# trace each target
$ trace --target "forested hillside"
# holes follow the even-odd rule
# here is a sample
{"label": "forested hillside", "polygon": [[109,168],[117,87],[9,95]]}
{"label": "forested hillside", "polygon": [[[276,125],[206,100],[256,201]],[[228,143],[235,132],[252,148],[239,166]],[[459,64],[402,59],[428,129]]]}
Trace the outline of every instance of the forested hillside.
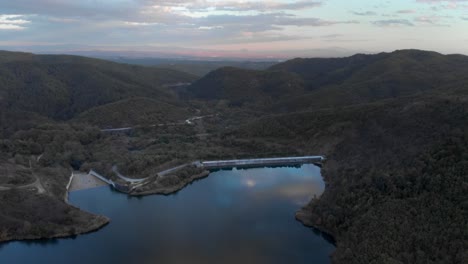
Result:
{"label": "forested hillside", "polygon": [[[297,95],[289,93],[278,98],[270,107],[263,105],[261,109],[267,114],[227,133],[224,138],[236,138],[264,142],[280,142],[310,154],[324,154],[328,158],[323,171],[327,186],[323,196],[310,202],[297,216],[303,222],[332,234],[337,241],[337,250],[333,256],[335,263],[466,263],[468,258],[468,169],[466,161],[468,157],[468,57],[459,55],[442,55],[438,53],[410,50],[374,55],[361,55],[340,59],[297,59],[274,66],[269,70],[292,72],[301,77],[304,83],[304,93]],[[236,78],[245,83],[257,77],[245,74]],[[230,84],[217,89],[234,87]],[[284,114],[275,114],[280,110]]]}
{"label": "forested hillside", "polygon": [[[268,71],[249,71],[231,68],[216,71],[195,82],[189,89],[195,98],[210,99],[225,99],[237,103],[241,100],[255,102],[254,107],[269,112],[281,111],[286,112],[333,107],[372,102],[384,99],[402,97],[420,93],[427,91],[438,90],[443,93],[448,89],[464,86],[468,81],[466,70],[468,66],[468,57],[460,55],[444,55],[433,52],[414,50],[402,50],[389,53],[382,53],[374,55],[368,55],[360,54],[344,58],[295,59],[272,66]],[[277,96],[271,101],[265,102],[265,98],[271,96],[275,91]],[[268,77],[268,82],[259,81],[264,76]]]}
{"label": "forested hillside", "polygon": [[347,58],[326,60],[318,59],[299,59],[273,66],[272,70],[282,70],[299,74],[305,80],[308,89],[315,90],[305,96],[290,98],[281,104],[297,109],[315,109],[325,107],[372,102],[378,100],[406,96],[432,90],[438,90],[443,93],[448,89],[465,86],[468,82],[468,77],[465,72],[468,67],[468,57],[460,55],[444,55],[433,52],[414,50],[404,50],[391,53],[383,53],[375,55],[357,55]]}
{"label": "forested hillside", "polygon": [[135,98],[125,99],[112,103],[101,106],[95,107],[78,115],[73,121],[78,122],[86,122],[90,124],[105,128],[120,127],[125,127],[137,125],[145,125],[162,124],[177,121],[183,121],[192,114],[187,107],[179,104],[177,105],[149,98],[141,97],[133,97]]}
{"label": "forested hillside", "polygon": [[303,149],[308,153],[327,155],[327,160],[322,170],[326,183],[326,190],[320,199],[315,199],[296,216],[303,222],[330,233],[337,241],[337,249],[333,257],[336,263],[466,263],[468,239],[468,85],[463,96],[419,96],[370,104],[268,117],[240,128],[235,134],[239,138],[260,138],[266,141],[283,141],[289,138],[292,145]]}
{"label": "forested hillside", "polygon": [[121,64],[100,60],[74,56],[38,55],[23,53],[0,52],[0,95],[1,103],[8,111],[28,111],[52,118],[64,120],[69,119],[82,112],[94,107],[133,97],[146,97],[165,102],[175,101],[175,96],[167,86],[176,83],[193,81],[195,77],[191,75],[171,70]]}
{"label": "forested hillside", "polygon": [[286,95],[289,96],[300,95],[304,93],[304,85],[302,79],[297,75],[293,73],[283,72],[275,72],[247,70],[230,67],[225,67],[210,73],[197,81],[188,87],[188,91],[194,98],[206,100],[227,100],[232,106],[241,106],[245,104],[252,103],[264,105],[278,100]]}
{"label": "forested hillside", "polygon": [[[443,55],[432,52],[407,50],[373,55],[363,55],[334,59],[296,59],[274,66],[266,71],[248,70],[229,67],[216,70],[197,80],[191,75],[174,71],[126,65],[72,56],[39,56],[23,53],[0,53],[0,185],[4,189],[0,195],[0,240],[21,239],[79,234],[106,223],[107,219],[71,209],[62,201],[70,169],[85,171],[93,169],[114,178],[111,167],[116,164],[122,172],[132,177],[150,176],[161,170],[194,160],[301,155],[324,155],[328,157],[322,168],[327,190],[323,195],[314,199],[297,214],[298,220],[332,234],[338,244],[332,259],[336,263],[468,263],[468,239],[468,57],[459,55]],[[35,177],[44,183],[46,194],[14,187],[30,183]],[[100,129],[120,126],[137,126],[127,134],[106,134]],[[171,83],[192,82],[186,89],[172,90]],[[44,208],[55,217],[45,217]],[[182,122],[189,117],[197,117],[191,122]]]}
{"label": "forested hillside", "polygon": [[[99,130],[104,127],[172,122],[185,119],[190,116],[186,103],[178,100],[176,92],[171,89],[171,85],[193,81],[195,76],[171,70],[121,64],[100,60],[74,56],[37,55],[26,53],[0,52],[0,208],[0,241],[71,236],[92,231],[108,223],[109,219],[82,211],[65,203],[66,189],[72,170],[109,167],[113,163],[101,165],[102,156],[114,161],[118,153],[113,152],[115,147],[103,143],[109,137]],[[93,163],[92,167],[86,167],[86,163]],[[125,144],[121,140],[117,145]]]}

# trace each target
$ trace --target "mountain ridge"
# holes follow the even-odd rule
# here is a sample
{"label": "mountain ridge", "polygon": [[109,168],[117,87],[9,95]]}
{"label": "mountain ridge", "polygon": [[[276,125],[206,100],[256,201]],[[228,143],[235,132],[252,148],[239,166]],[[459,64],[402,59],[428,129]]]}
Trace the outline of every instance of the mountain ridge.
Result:
{"label": "mountain ridge", "polygon": [[88,109],[132,97],[148,97],[165,102],[177,101],[176,94],[165,86],[169,84],[193,81],[196,77],[189,74],[171,70],[157,68],[120,64],[108,61],[68,55],[38,55],[23,53],[0,52],[0,98],[9,110],[30,111],[56,119],[69,119]]}
{"label": "mountain ridge", "polygon": [[[444,55],[434,52],[415,50],[401,50],[390,53],[380,53],[375,55],[357,54],[350,57],[325,59],[321,58],[308,59],[298,58],[274,65],[266,71],[247,72],[231,68],[227,71],[221,69],[207,75],[188,87],[194,97],[200,99],[207,99],[203,91],[223,92],[224,96],[214,96],[228,101],[255,100],[252,94],[262,94],[265,84],[250,87],[250,92],[244,93],[237,87],[246,87],[246,84],[265,75],[282,76],[300,84],[304,92],[297,93],[285,91],[271,106],[260,105],[271,109],[291,109],[296,110],[338,106],[370,102],[383,99],[407,96],[428,90],[443,89],[450,86],[466,84],[468,80],[465,69],[468,68],[468,56],[458,55]],[[236,78],[229,78],[233,72],[237,74]],[[289,81],[283,79],[283,84]],[[280,81],[276,85],[281,86]]]}

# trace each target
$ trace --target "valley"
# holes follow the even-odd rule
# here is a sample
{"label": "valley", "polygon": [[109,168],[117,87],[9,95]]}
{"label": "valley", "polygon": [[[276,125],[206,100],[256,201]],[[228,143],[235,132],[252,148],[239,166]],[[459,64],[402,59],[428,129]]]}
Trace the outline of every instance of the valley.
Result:
{"label": "valley", "polygon": [[[113,181],[123,183],[131,179],[152,178],[155,182],[130,195],[151,194],[160,189],[175,191],[199,178],[207,176],[205,171],[190,166],[161,178],[157,176],[159,172],[198,160],[223,160],[304,156],[314,154],[327,156],[321,170],[325,186],[323,194],[310,200],[295,216],[301,222],[330,234],[337,242],[331,260],[336,263],[463,263],[467,260],[468,227],[468,57],[416,50],[401,50],[395,52],[330,59],[296,59],[277,64],[263,70],[228,67],[215,69],[202,77],[174,70],[123,64],[83,57],[4,52],[0,54],[0,241],[32,239],[72,236],[93,231],[109,223],[109,218],[85,212],[66,203],[63,199],[72,170],[87,174],[91,169]],[[176,89],[168,84],[191,83]]]}

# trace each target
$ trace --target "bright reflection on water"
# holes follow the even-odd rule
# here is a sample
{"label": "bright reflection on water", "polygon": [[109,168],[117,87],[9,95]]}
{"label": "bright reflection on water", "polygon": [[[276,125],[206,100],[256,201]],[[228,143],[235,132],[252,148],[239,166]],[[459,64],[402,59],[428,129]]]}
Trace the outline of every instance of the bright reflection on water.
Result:
{"label": "bright reflection on water", "polygon": [[261,168],[242,170],[225,170],[214,172],[206,179],[196,182],[174,195],[166,196],[151,196],[140,198],[130,197],[111,191],[106,187],[70,193],[70,202],[84,210],[105,215],[112,219],[111,224],[97,232],[72,239],[51,240],[31,243],[17,242],[0,245],[0,263],[157,263],[269,263],[329,263],[329,254],[334,250],[334,246],[328,242],[318,233],[296,221],[294,217],[295,212],[315,194],[323,193],[324,185],[318,166],[305,165],[301,167]]}

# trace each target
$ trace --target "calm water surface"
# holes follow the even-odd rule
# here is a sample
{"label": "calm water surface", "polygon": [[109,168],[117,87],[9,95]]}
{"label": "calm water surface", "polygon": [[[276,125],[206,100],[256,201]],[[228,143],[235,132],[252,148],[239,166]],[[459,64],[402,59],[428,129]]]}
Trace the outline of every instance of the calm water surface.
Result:
{"label": "calm water surface", "polygon": [[111,191],[108,187],[104,187],[70,193],[71,203],[85,210],[111,217],[112,223],[97,232],[70,239],[49,240],[37,242],[14,242],[0,245],[0,263],[146,263],[260,263],[329,263],[329,255],[335,248],[319,233],[304,226],[294,218],[295,212],[309,201],[314,194],[320,195],[325,188],[318,166],[304,165],[300,167],[262,168],[243,170],[225,170],[214,172],[207,178],[196,182],[176,194],[168,196],[157,195],[140,198],[131,197]]}

